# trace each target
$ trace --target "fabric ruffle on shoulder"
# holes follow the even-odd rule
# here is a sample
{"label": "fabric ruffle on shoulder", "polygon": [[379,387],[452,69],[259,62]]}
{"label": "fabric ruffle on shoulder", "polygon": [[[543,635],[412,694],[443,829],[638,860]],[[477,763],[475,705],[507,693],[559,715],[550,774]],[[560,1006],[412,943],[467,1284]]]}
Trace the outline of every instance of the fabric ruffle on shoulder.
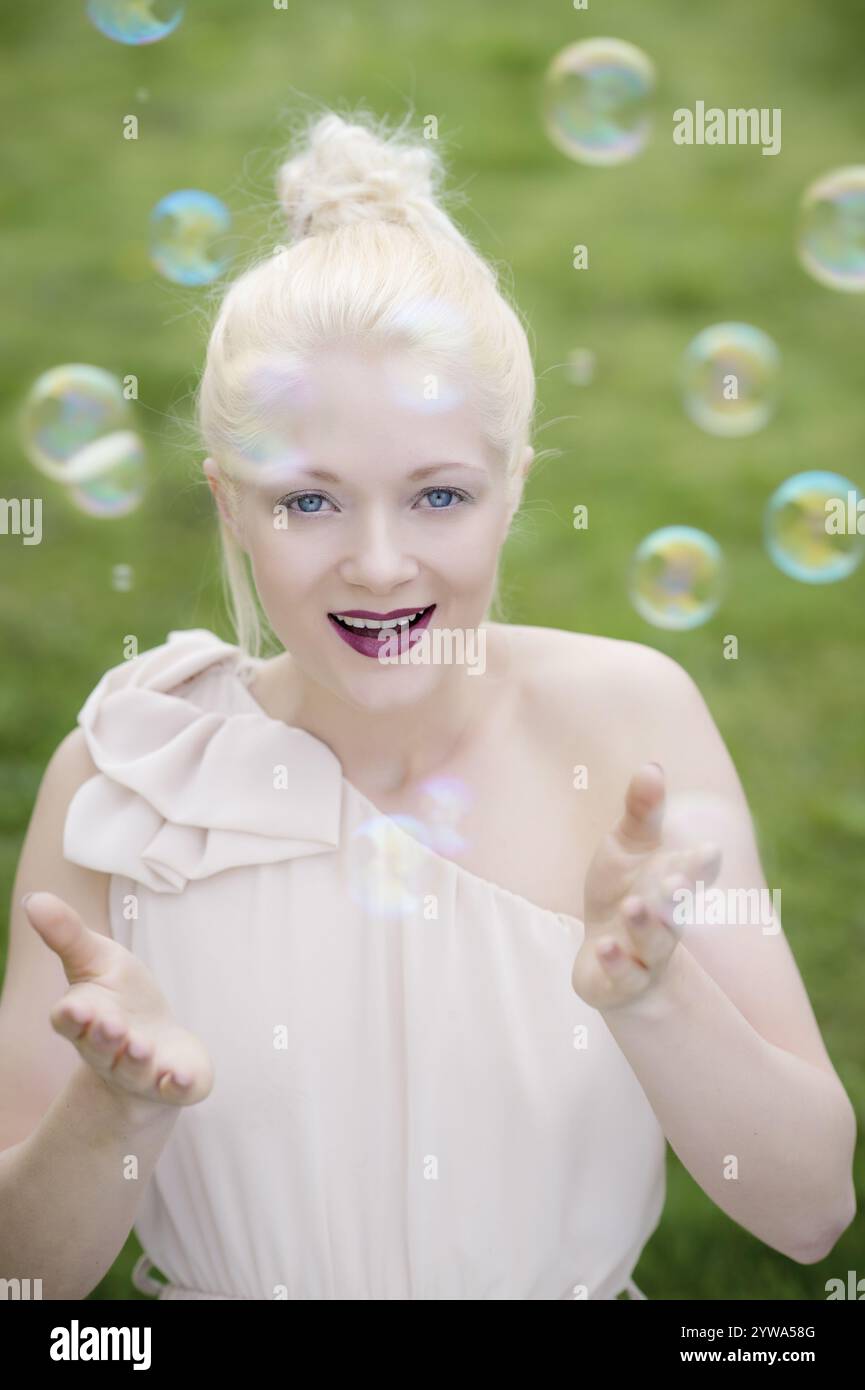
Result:
{"label": "fabric ruffle on shoulder", "polygon": [[240,659],[240,651],[204,628],[170,632],[165,643],[107,670],[76,716],[99,774],[82,784],[70,801],[64,830],[63,855],[70,861],[103,872],[125,876],[157,892],[182,892],[188,881],[201,879],[233,867],[275,862],[338,847],[343,773],[338,758],[321,740],[261,713],[222,713],[197,706],[194,697],[171,692],[212,665]]}

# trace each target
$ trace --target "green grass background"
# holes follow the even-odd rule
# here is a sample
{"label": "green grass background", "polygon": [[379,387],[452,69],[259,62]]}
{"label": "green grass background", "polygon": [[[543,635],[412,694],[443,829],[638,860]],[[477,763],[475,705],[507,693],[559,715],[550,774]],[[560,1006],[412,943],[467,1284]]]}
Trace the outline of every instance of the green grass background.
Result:
{"label": "green grass background", "polygon": [[[865,1105],[863,860],[865,815],[862,700],[865,568],[836,586],[805,586],[785,577],[767,560],[760,537],[764,500],[787,475],[818,466],[840,470],[863,489],[865,297],[835,293],[809,280],[792,251],[798,199],[808,183],[829,168],[865,162],[865,99],[861,80],[865,17],[856,0],[728,0],[721,6],[677,0],[592,0],[586,13],[561,0],[457,0],[300,4],[275,12],[268,0],[189,0],[185,22],[167,42],[136,50],[108,41],[87,23],[82,0],[42,0],[5,7],[0,20],[5,173],[0,180],[4,357],[0,446],[3,496],[43,496],[43,544],[0,535],[0,872],[5,903],[43,768],[103,670],[122,659],[121,635],[134,632],[144,650],[175,628],[206,626],[231,636],[221,607],[215,522],[190,429],[190,396],[202,364],[211,293],[162,281],[147,261],[147,215],[163,193],[192,185],[217,193],[233,210],[242,257],[281,235],[271,180],[293,114],[302,100],[437,116],[450,163],[450,185],[468,195],[461,225],[506,270],[532,331],[539,390],[537,449],[556,449],[529,481],[522,526],[508,544],[502,583],[511,621],[601,633],[651,644],[677,658],[697,680],[736,762],[754,813],[768,882],[783,889],[784,923],[832,1058],[861,1116]],[[127,519],[103,522],[79,514],[27,463],[16,433],[16,410],[34,378],[50,366],[78,360],[139,377],[138,421],[149,446],[153,482],[145,506]],[[634,1275],[650,1298],[822,1299],[826,1278],[865,1268],[861,1218],[822,1264],[800,1267],[758,1242],[711,1204],[671,1152],[667,1210]],[[543,71],[565,43],[597,34],[626,38],[649,52],[659,71],[656,136],[642,156],[614,170],[571,163],[546,141],[539,113]],[[683,415],[676,377],[683,348],[704,325],[739,318],[771,333],[784,356],[781,407],[765,431],[740,441],[708,437]],[[630,554],[647,532],[673,522],[707,529],[726,549],[731,583],[722,610],[700,630],[676,634],[649,627],[629,606],[625,581]],[[708,105],[782,108],[782,153],[770,159],[752,147],[674,147],[671,112],[700,98]],[[138,1244],[133,1238],[92,1298],[137,1297],[128,1280]],[[571,385],[562,366],[574,346],[597,353],[596,378],[584,389]],[[136,584],[127,594],[110,586],[117,563],[132,565]],[[573,243],[590,246],[590,272],[571,269]],[[575,503],[589,504],[590,530],[572,530]],[[122,117],[139,114],[139,141],[122,139]],[[739,636],[739,660],[722,659],[723,634]]]}

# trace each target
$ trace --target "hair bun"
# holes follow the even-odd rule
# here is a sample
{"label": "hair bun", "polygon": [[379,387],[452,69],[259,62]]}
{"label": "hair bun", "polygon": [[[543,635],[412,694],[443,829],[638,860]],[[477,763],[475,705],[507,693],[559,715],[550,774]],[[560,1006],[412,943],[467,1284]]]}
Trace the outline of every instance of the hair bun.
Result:
{"label": "hair bun", "polygon": [[427,227],[454,236],[455,228],[435,202],[443,170],[437,153],[423,144],[403,139],[399,133],[380,133],[381,124],[372,118],[369,126],[349,121],[332,112],[313,121],[301,151],[284,162],[277,173],[277,191],[293,240],[330,231],[363,218]]}

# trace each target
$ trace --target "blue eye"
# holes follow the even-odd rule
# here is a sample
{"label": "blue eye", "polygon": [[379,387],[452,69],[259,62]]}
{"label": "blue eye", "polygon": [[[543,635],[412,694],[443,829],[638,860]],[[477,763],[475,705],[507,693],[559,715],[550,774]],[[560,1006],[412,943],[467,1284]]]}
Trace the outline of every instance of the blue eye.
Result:
{"label": "blue eye", "polygon": [[282,498],[277,502],[276,506],[283,507],[291,511],[299,511],[306,514],[315,514],[321,511],[321,507],[300,507],[296,508],[291,506],[292,502],[296,501],[300,503],[311,502],[318,500],[327,500],[323,494],[311,492],[289,495]]}
{"label": "blue eye", "polygon": [[[425,490],[422,496],[426,496],[431,498],[436,496],[440,497],[450,495],[458,497],[462,503],[469,499],[469,495],[462,490],[449,487],[434,487]],[[454,508],[448,505],[440,505],[433,503],[429,509],[438,510],[453,510]]]}
{"label": "blue eye", "polygon": [[[323,510],[321,503],[328,500],[323,493],[306,492],[287,495],[279,499],[275,506],[304,514],[321,514]],[[471,496],[463,490],[451,487],[429,487],[420,496],[437,499],[424,510],[455,510],[454,506],[440,500],[449,496],[458,498],[460,503],[471,502]],[[308,502],[320,505],[307,506],[301,505]],[[292,503],[299,503],[294,507]]]}

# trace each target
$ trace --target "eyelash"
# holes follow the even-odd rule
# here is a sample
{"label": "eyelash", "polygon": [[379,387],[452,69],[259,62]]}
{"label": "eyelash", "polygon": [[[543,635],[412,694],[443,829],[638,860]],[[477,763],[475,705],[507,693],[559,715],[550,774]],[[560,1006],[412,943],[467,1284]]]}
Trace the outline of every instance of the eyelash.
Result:
{"label": "eyelash", "polygon": [[[298,501],[306,497],[321,497],[329,501],[325,494],[313,491],[309,491],[285,495],[286,496],[279,499],[275,506],[285,506],[287,510],[302,515],[321,515],[323,512],[303,512],[298,508],[291,507],[289,503]],[[445,487],[437,487],[433,486],[423,490],[420,496],[426,496],[434,492],[451,493],[460,498],[463,503],[470,503],[474,500],[471,495],[462,489],[449,486]],[[457,510],[456,506],[449,505],[442,507],[432,507],[420,510],[438,511],[443,512]]]}

